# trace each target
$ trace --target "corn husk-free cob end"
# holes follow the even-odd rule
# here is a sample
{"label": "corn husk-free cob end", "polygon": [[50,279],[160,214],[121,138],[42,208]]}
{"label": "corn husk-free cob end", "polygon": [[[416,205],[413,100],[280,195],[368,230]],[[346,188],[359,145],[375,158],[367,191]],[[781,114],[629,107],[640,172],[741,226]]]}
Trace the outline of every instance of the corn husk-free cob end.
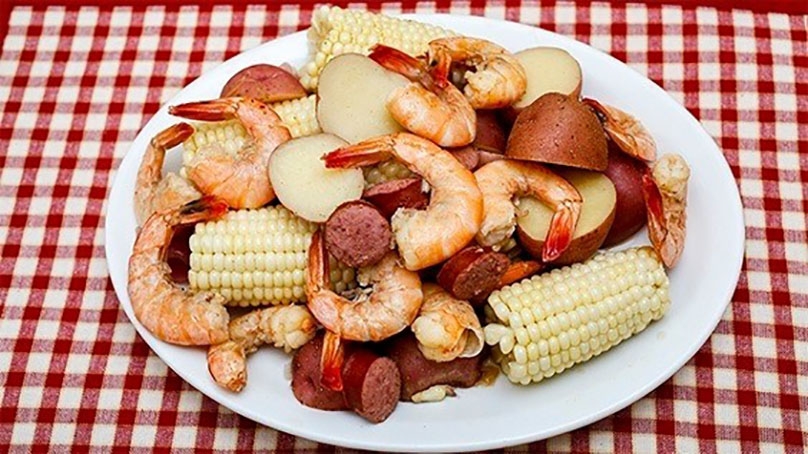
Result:
{"label": "corn husk-free cob end", "polygon": [[663,266],[655,252],[648,246],[617,252],[604,252],[587,261],[551,271],[503,288],[491,294],[485,309],[487,324],[484,328],[486,343],[492,346],[492,357],[511,382],[525,385],[551,377],[607,351],[633,335],[642,331],[652,322],[663,317],[669,305],[669,282]]}

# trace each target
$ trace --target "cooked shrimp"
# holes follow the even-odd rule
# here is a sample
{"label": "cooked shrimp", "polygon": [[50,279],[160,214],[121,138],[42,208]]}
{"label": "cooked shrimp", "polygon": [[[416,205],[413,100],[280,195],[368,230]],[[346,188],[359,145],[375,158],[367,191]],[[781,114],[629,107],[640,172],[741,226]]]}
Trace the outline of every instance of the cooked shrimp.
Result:
{"label": "cooked shrimp", "polygon": [[189,182],[173,173],[162,176],[162,169],[166,152],[184,141],[193,133],[193,129],[189,124],[179,123],[168,128],[159,133],[150,141],[140,165],[136,180],[134,198],[135,212],[138,224],[141,225],[152,213],[171,208],[176,208],[201,197],[201,193]]}
{"label": "cooked shrimp", "polygon": [[466,71],[465,76],[466,83],[463,92],[474,109],[493,109],[509,106],[523,97],[527,87],[527,76],[521,64],[510,52],[498,45],[486,40],[475,38],[457,36],[437,39],[430,42],[428,55],[435,68],[433,72],[438,79],[448,77],[452,63],[457,62],[473,67],[475,71]]}
{"label": "cooked shrimp", "polygon": [[255,351],[263,344],[270,344],[287,352],[299,348],[314,337],[317,325],[315,319],[304,306],[291,305],[271,307],[255,310],[230,321],[229,326],[230,340],[211,346],[207,356],[209,370],[217,384],[233,392],[240,392],[246,384],[246,355]]}
{"label": "cooked shrimp", "polygon": [[669,268],[673,267],[679,259],[684,248],[686,225],[686,208],[687,186],[690,174],[690,170],[684,159],[676,154],[666,154],[654,163],[647,173],[643,175],[643,188],[647,209],[649,239],[665,265]]}
{"label": "cooked shrimp", "polygon": [[457,358],[473,357],[480,353],[484,344],[484,337],[480,322],[472,307],[468,302],[456,299],[438,285],[432,284],[423,284],[423,291],[424,298],[418,315],[412,325],[412,329],[418,342],[418,347],[427,359],[441,362],[450,361]]}
{"label": "cooked shrimp", "polygon": [[421,176],[431,187],[431,200],[426,210],[418,210],[401,208],[392,217],[391,224],[398,250],[408,270],[418,270],[443,262],[468,244],[479,230],[483,216],[483,197],[472,173],[468,170],[448,152],[429,141],[409,133],[399,133],[370,139],[361,143],[344,147],[327,154],[323,158],[327,167],[355,167],[371,165],[393,157]]}
{"label": "cooked shrimp", "polygon": [[598,113],[607,134],[616,145],[624,152],[632,157],[646,161],[653,161],[656,156],[656,145],[654,139],[640,121],[629,114],[614,107],[605,105],[592,99],[582,100]]}
{"label": "cooked shrimp", "polygon": [[514,232],[516,223],[516,210],[513,197],[530,196],[536,197],[555,211],[542,251],[542,261],[549,262],[555,260],[566,250],[570,243],[581,212],[582,199],[576,188],[564,179],[540,164],[507,160],[500,160],[489,163],[477,170],[474,174],[484,199],[484,212],[482,225],[477,235],[477,242],[484,246],[497,246],[508,240]]}
{"label": "cooked shrimp", "polygon": [[204,345],[220,343],[228,339],[228,325],[229,316],[223,305],[224,298],[212,292],[202,292],[192,293],[184,291],[170,279],[171,270],[165,261],[166,252],[174,231],[177,227],[220,217],[228,210],[225,203],[210,197],[206,197],[178,208],[155,213],[148,218],[138,233],[129,262],[128,292],[136,317],[150,332],[163,341],[183,345]]}
{"label": "cooked shrimp", "polygon": [[340,344],[341,339],[360,341],[380,341],[390,337],[408,327],[417,315],[423,299],[420,279],[417,273],[408,270],[399,265],[398,258],[394,252],[389,253],[373,266],[361,268],[358,273],[358,283],[368,290],[361,293],[352,301],[330,290],[329,261],[322,236],[318,230],[313,236],[309,251],[306,281],[307,305],[312,314],[328,331],[324,341],[322,362],[323,382],[333,389],[339,389],[342,351]]}
{"label": "cooked shrimp", "polygon": [[241,122],[252,139],[234,154],[226,152],[220,144],[212,144],[201,149],[187,165],[187,173],[190,180],[206,195],[214,195],[222,199],[232,208],[254,208],[261,207],[275,198],[275,193],[271,185],[268,172],[268,164],[270,156],[277,146],[289,140],[291,136],[287,128],[283,125],[279,116],[265,104],[250,98],[232,98],[188,103],[170,107],[169,114],[195,120],[210,121],[220,121],[236,119]]}
{"label": "cooked shrimp", "polygon": [[413,82],[395,90],[389,95],[386,105],[393,118],[407,129],[444,147],[457,147],[467,145],[474,141],[476,130],[476,114],[468,101],[459,90],[446,79],[435,79],[420,61],[396,49],[377,44],[369,57],[387,69],[402,74]]}

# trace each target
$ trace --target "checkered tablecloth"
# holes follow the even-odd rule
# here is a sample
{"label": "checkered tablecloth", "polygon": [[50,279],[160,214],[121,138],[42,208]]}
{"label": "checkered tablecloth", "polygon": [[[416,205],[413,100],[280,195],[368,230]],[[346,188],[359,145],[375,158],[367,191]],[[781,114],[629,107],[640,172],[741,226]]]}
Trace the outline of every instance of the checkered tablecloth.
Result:
{"label": "checkered tablecloth", "polygon": [[[171,372],[138,335],[120,308],[108,276],[103,243],[105,203],[115,171],[140,128],[163,103],[193,79],[228,58],[265,41],[307,27],[311,17],[311,6],[241,6],[235,2],[212,7],[187,6],[173,0],[171,6],[81,6],[11,6],[0,61],[0,390],[0,451],[26,452],[174,448],[334,450],[259,425],[216,404]],[[587,427],[528,447],[547,451],[732,452],[802,452],[808,440],[808,246],[805,221],[808,210],[808,44],[806,16],[687,6],[553,2],[541,4],[513,1],[406,4],[405,11],[475,14],[533,24],[580,40],[608,52],[660,84],[698,118],[724,151],[742,194],[746,226],[746,259],[732,302],[710,340],[673,378],[627,409]],[[384,11],[401,12],[403,7],[383,5]]]}

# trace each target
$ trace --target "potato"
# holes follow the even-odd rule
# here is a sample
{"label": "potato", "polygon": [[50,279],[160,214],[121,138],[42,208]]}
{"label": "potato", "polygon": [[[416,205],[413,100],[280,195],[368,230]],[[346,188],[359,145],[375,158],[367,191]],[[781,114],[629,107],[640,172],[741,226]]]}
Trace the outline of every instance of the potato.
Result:
{"label": "potato", "polygon": [[496,111],[486,110],[478,110],[476,113],[476,130],[475,139],[472,145],[479,150],[483,150],[491,152],[504,153],[507,142],[507,132],[501,123]]}
{"label": "potato", "polygon": [[257,64],[243,69],[230,78],[222,90],[221,97],[240,96],[251,97],[267,103],[271,103],[304,97],[307,93],[302,85],[294,75],[279,67],[267,64]]}
{"label": "potato", "polygon": [[344,202],[360,199],[364,188],[364,177],[361,169],[327,169],[321,158],[324,154],[346,145],[345,141],[331,134],[318,134],[290,140],[279,146],[273,153],[269,162],[269,174],[272,185],[280,202],[297,215],[307,220],[315,222],[325,222],[335,209]]}
{"label": "potato", "polygon": [[389,113],[386,106],[387,98],[392,91],[409,83],[408,79],[384,68],[369,58],[362,55],[349,53],[341,55],[331,60],[325,67],[320,75],[318,87],[317,117],[323,131],[337,135],[350,143],[356,143],[372,137],[388,134],[404,130]]}
{"label": "potato", "polygon": [[578,100],[568,96],[556,93],[547,93],[522,110],[515,122],[507,143],[506,156],[513,158],[601,171],[606,169],[608,162],[607,144],[604,131],[596,115],[584,104]]}
{"label": "potato", "polygon": [[582,73],[579,63],[569,53],[562,49],[551,47],[536,47],[519,51],[514,55],[524,68],[527,76],[527,90],[525,94],[520,100],[513,104],[513,108],[518,111],[526,107],[545,94],[553,92],[569,95],[574,98],[579,98],[582,86]]}
{"label": "potato", "polygon": [[[584,261],[593,255],[601,245],[609,231],[615,215],[616,191],[611,181],[603,173],[572,169],[560,169],[556,172],[566,179],[577,188],[583,199],[583,204],[580,217],[568,249],[553,263],[563,265]],[[527,252],[540,260],[542,254],[542,249],[554,212],[537,199],[530,197],[520,198],[519,213],[517,220],[517,232],[520,243]]]}
{"label": "potato", "polygon": [[645,164],[628,156],[610,142],[609,159],[608,166],[604,173],[614,184],[617,196],[614,221],[604,242],[604,246],[612,246],[629,238],[646,224],[646,207],[643,195],[642,184],[642,177],[645,170]]}

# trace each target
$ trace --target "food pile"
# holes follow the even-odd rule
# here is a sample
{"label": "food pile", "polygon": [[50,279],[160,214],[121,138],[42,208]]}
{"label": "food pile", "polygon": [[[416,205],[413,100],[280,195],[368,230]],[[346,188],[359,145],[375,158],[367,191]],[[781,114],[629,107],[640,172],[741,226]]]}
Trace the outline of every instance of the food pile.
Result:
{"label": "food pile", "polygon": [[[581,96],[584,81],[579,63],[563,49],[539,47],[512,53],[494,43],[424,24],[325,6],[316,11],[309,34],[312,60],[299,70],[259,63],[234,74],[215,99],[170,106],[171,115],[197,123],[179,122],[152,138],[138,171],[134,204],[140,227],[129,264],[129,294],[137,319],[160,340],[181,345],[209,346],[208,365],[213,381],[235,393],[247,386],[247,355],[266,343],[293,353],[291,390],[302,404],[325,410],[352,410],[372,422],[385,421],[399,401],[436,402],[480,381],[487,363],[495,364],[511,382],[524,385],[546,379],[613,347],[663,316],[669,305],[667,269],[675,265],[684,250],[688,166],[678,154],[657,155],[654,140],[638,119],[617,108]],[[647,225],[651,246],[599,253],[601,247],[617,245]],[[182,144],[184,166],[178,174],[161,172],[166,152]]]}

